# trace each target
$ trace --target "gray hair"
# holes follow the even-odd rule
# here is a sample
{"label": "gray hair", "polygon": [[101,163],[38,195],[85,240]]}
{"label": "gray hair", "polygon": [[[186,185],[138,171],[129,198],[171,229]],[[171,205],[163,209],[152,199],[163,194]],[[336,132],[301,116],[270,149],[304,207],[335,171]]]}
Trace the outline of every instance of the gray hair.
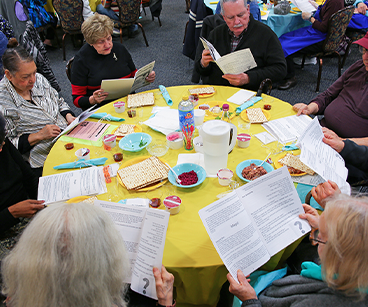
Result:
{"label": "gray hair", "polygon": [[39,212],[27,227],[16,246],[5,259],[2,266],[3,282],[3,294],[9,298],[9,306],[16,307],[47,307],[51,306],[68,307],[72,306],[105,307],[110,307],[114,305],[126,307],[126,303],[123,299],[127,285],[123,282],[130,273],[129,261],[123,240],[111,219],[102,209],[86,203],[70,204],[63,203],[52,205]]}
{"label": "gray hair", "polygon": [[4,53],[2,57],[3,67],[4,71],[7,70],[14,76],[19,70],[22,63],[25,63],[34,62],[34,60],[32,56],[21,46],[18,46],[14,48],[8,48]]}
{"label": "gray hair", "polygon": [[[236,2],[240,0],[220,0],[221,12],[221,14],[224,14],[223,4],[229,2]],[[247,0],[243,0],[244,2],[244,6],[247,7],[248,2]]]}
{"label": "gray hair", "polygon": [[110,34],[112,35],[114,26],[114,23],[108,16],[96,13],[89,17],[84,21],[82,25],[81,30],[85,39],[88,44],[95,44],[99,39],[104,38]]}

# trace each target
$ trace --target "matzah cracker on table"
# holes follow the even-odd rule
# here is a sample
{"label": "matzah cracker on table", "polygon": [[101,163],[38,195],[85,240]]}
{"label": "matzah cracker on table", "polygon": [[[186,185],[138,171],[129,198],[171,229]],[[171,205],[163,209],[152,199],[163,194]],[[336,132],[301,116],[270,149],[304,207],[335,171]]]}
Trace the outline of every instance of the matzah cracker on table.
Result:
{"label": "matzah cracker on table", "polygon": [[197,88],[189,89],[190,94],[199,94],[197,95],[206,94],[211,94],[215,93],[215,91],[214,87],[201,87]]}
{"label": "matzah cracker on table", "polygon": [[268,121],[263,112],[261,108],[252,108],[246,110],[248,119],[249,119],[250,123],[263,123]]}
{"label": "matzah cracker on table", "polygon": [[296,169],[304,172],[310,175],[314,175],[314,171],[307,166],[297,157],[289,153],[288,153],[281,159],[278,162],[284,165],[295,168]]}
{"label": "matzah cracker on table", "polygon": [[129,190],[136,190],[163,180],[167,178],[169,170],[167,166],[160,161],[157,157],[153,156],[140,162],[126,167],[119,170],[118,174],[121,180],[125,187]]}
{"label": "matzah cracker on table", "polygon": [[123,137],[129,134],[134,133],[134,129],[135,125],[131,124],[121,124],[116,130],[114,133],[115,135],[119,137]]}
{"label": "matzah cracker on table", "polygon": [[151,92],[147,93],[141,93],[128,95],[127,100],[127,102],[128,108],[137,107],[147,106],[154,105],[155,100],[154,99],[154,94]]}

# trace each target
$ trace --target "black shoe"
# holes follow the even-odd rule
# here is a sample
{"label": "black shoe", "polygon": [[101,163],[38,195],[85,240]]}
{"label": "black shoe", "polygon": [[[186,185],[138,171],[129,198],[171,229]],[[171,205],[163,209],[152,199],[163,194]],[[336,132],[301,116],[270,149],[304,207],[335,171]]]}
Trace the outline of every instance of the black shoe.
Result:
{"label": "black shoe", "polygon": [[280,90],[287,90],[295,86],[297,83],[296,77],[295,76],[289,79],[284,80],[284,82],[279,85],[278,88]]}

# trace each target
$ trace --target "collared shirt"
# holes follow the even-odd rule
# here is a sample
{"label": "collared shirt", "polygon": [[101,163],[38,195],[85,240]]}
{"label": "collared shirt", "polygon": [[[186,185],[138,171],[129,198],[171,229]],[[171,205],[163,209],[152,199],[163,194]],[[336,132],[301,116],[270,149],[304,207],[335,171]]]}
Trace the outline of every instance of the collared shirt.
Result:
{"label": "collared shirt", "polygon": [[[31,91],[31,97],[32,103],[26,100],[18,94],[9,80],[4,76],[0,83],[0,109],[8,110],[7,114],[13,114],[10,116],[6,116],[6,130],[12,132],[7,136],[18,149],[19,139],[23,134],[30,134],[38,132],[47,125],[55,124],[62,130],[66,128],[68,122],[59,112],[66,111],[71,111],[64,99],[59,97],[57,92],[41,74],[36,73],[36,81]],[[52,146],[52,139],[47,139],[40,142],[33,146],[28,154],[23,156],[31,165],[34,168],[42,167],[47,156]]]}
{"label": "collared shirt", "polygon": [[247,31],[247,27],[239,36],[235,36],[235,35],[229,28],[229,34],[231,37],[231,52],[234,52],[242,38],[244,33]]}

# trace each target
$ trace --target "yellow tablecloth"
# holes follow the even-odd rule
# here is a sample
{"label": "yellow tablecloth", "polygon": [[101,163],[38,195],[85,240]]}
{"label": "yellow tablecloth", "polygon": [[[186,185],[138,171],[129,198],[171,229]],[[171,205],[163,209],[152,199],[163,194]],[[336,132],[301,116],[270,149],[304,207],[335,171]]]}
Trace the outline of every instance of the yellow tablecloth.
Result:
{"label": "yellow tablecloth", "polygon": [[[198,210],[217,200],[216,196],[228,189],[219,185],[217,178],[208,178],[198,187],[187,189],[174,188],[169,182],[164,186],[154,191],[146,192],[129,192],[117,184],[114,177],[113,182],[108,185],[109,190],[118,190],[114,200],[117,201],[124,198],[165,196],[173,192],[182,199],[180,213],[170,217],[163,259],[163,263],[175,276],[175,283],[178,306],[215,306],[219,298],[220,289],[226,280],[227,271],[216,251],[198,215]],[[228,167],[235,173],[236,165],[242,161],[255,158],[264,159],[269,152],[269,148],[262,147],[260,141],[253,136],[249,148],[243,149],[236,146],[228,158]],[[74,150],[68,151],[64,148],[65,142],[57,141],[50,153],[44,165],[44,175],[56,174],[63,171],[54,171],[53,166],[63,163],[75,161],[75,150],[87,145],[75,144]],[[296,114],[290,104],[269,96],[265,95],[263,99],[254,106],[261,107],[266,103],[272,105],[270,120]],[[221,106],[232,95],[237,92],[238,88],[216,86],[216,94],[212,97],[201,99],[199,103],[217,101]],[[117,114],[114,110],[112,103],[101,108],[101,112],[106,112],[112,115],[125,118],[125,123],[136,123],[150,118],[152,107],[143,107],[143,117],[128,118],[127,113]],[[273,270],[288,257],[299,243],[295,243],[277,254],[262,268],[266,270]],[[177,108],[183,94],[188,94],[187,90],[193,86],[168,87],[167,89],[173,101],[173,108]],[[172,166],[176,165],[178,153],[192,153],[183,149],[177,150],[169,150],[162,158]],[[165,140],[165,136],[142,124],[143,132],[150,134],[152,138]],[[144,148],[141,152],[136,153],[124,152],[124,161],[140,156],[149,155]],[[155,95],[155,106],[165,106],[166,104],[158,89],[153,91]],[[250,132],[254,134],[265,131],[261,124],[252,124]],[[107,164],[113,163],[112,154],[105,151],[103,155],[108,158]],[[246,122],[237,116],[231,120],[236,125]],[[91,148],[91,159],[96,157],[96,150],[102,152],[101,148]],[[109,194],[98,195],[99,199],[108,200]],[[126,97],[120,100],[126,101]],[[118,124],[116,121],[111,124]],[[240,129],[238,132],[245,132]]]}

